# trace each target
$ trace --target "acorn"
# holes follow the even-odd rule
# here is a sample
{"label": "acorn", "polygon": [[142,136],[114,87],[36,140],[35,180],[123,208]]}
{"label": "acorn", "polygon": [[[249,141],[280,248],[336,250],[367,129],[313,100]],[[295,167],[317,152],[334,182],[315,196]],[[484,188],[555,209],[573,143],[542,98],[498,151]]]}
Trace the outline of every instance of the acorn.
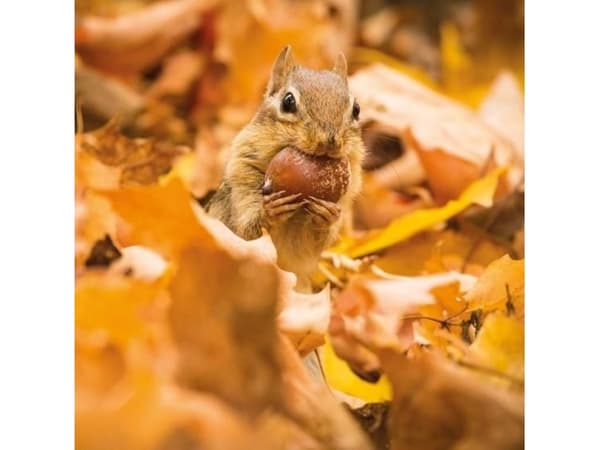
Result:
{"label": "acorn", "polygon": [[266,195],[283,190],[290,194],[300,193],[302,199],[311,196],[332,202],[337,202],[346,191],[348,187],[350,172],[347,159],[332,158],[325,156],[312,156],[293,147],[284,147],[271,161],[266,170],[265,179],[262,189],[263,194]]}

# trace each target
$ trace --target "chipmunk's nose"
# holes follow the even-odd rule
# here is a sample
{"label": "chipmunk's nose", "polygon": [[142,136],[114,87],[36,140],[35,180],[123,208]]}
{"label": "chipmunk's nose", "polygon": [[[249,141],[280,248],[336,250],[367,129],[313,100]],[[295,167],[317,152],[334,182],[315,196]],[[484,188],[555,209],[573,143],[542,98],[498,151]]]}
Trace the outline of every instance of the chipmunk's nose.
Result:
{"label": "chipmunk's nose", "polygon": [[321,155],[330,155],[338,153],[340,149],[340,144],[334,133],[328,133],[324,139],[320,141],[317,145],[316,152]]}

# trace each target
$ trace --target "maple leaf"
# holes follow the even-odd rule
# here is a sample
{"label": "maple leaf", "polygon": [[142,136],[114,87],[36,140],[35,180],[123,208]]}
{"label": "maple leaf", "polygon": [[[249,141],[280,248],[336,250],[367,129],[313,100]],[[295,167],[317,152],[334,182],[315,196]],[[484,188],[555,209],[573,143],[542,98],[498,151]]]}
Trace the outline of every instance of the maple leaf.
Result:
{"label": "maple leaf", "polygon": [[[359,373],[367,374],[380,369],[379,361],[374,355],[375,349],[391,346],[396,347],[406,347],[415,342],[414,323],[422,318],[418,313],[428,307],[440,307],[436,305],[436,292],[450,285],[456,292],[468,290],[475,282],[475,277],[452,272],[418,277],[392,277],[385,279],[358,277],[353,278],[348,287],[337,296],[334,303],[333,315],[329,331],[332,346],[338,356],[344,359]],[[335,373],[335,359],[331,362],[327,359],[330,354],[326,354],[325,365],[327,379],[334,388],[359,398],[374,401],[374,396],[381,392],[380,388],[367,387],[362,383],[357,383],[345,373]],[[464,310],[464,302],[457,307]]]}
{"label": "maple leaf", "polygon": [[504,310],[514,315],[519,319],[523,319],[524,313],[524,260],[513,260],[507,254],[490,264],[482,274],[476,285],[465,296],[465,300],[469,302],[471,308],[489,310]]}
{"label": "maple leaf", "polygon": [[179,178],[171,178],[166,184],[138,187],[130,187],[114,191],[103,191],[102,195],[108,199],[116,213],[131,226],[128,245],[142,245],[159,250],[167,255],[175,255],[190,242],[201,243],[205,241],[207,246],[213,245],[214,238],[198,220],[192,206],[193,200],[182,182]]}

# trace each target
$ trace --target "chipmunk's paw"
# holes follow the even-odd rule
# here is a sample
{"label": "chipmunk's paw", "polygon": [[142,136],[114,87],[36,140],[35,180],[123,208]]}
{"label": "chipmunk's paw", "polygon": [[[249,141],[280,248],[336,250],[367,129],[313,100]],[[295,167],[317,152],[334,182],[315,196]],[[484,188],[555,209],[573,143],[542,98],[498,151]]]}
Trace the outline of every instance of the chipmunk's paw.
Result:
{"label": "chipmunk's paw", "polygon": [[286,191],[278,191],[278,192],[266,195],[263,198],[263,203],[265,222],[266,227],[269,228],[283,223],[289,219],[305,202],[305,200],[300,199],[302,193],[287,195]]}
{"label": "chipmunk's paw", "polygon": [[304,207],[310,214],[314,225],[320,228],[327,228],[339,219],[341,211],[340,206],[333,202],[327,201],[310,196],[307,201]]}

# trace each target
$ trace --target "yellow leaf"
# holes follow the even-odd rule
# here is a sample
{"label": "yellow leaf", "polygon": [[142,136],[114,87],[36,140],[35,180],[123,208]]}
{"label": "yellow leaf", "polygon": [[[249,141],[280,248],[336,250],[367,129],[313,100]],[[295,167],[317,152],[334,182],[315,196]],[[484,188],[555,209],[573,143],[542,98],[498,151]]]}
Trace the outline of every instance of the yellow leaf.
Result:
{"label": "yellow leaf", "polygon": [[[504,310],[514,308],[514,312],[517,318],[522,318],[524,311],[524,259],[518,260],[511,259],[508,255],[504,256],[491,263],[483,273],[475,286],[465,296],[465,300],[469,302],[471,309],[478,309],[489,310],[497,308]],[[510,305],[506,304],[510,298]]]}
{"label": "yellow leaf", "polygon": [[406,75],[428,87],[436,91],[440,92],[440,87],[430,76],[427,72],[416,66],[407,64],[376,49],[364,47],[356,47],[352,50],[351,59],[351,63],[362,63],[366,64],[381,63]]}
{"label": "yellow leaf", "polygon": [[522,380],[524,377],[524,324],[518,320],[500,313],[496,313],[487,317],[473,344],[470,348],[472,352],[472,356],[476,357],[477,361],[502,372]]}
{"label": "yellow leaf", "polygon": [[468,55],[462,47],[460,40],[459,32],[456,26],[451,23],[444,23],[441,27],[441,54],[444,71],[453,73],[470,69],[469,68],[472,63]]}
{"label": "yellow leaf", "polygon": [[331,387],[346,394],[356,397],[368,402],[381,402],[391,399],[391,387],[386,377],[382,376],[377,383],[370,383],[363,380],[353,373],[345,361],[337,357],[332,347],[328,336],[326,334],[325,345],[323,346],[322,361],[326,380]]}
{"label": "yellow leaf", "polygon": [[372,232],[367,237],[360,240],[346,240],[331,250],[335,252],[344,253],[355,258],[379,251],[385,248],[403,241],[422,231],[429,229],[447,220],[465,209],[472,204],[476,203],[487,207],[491,206],[499,178],[506,170],[506,166],[494,170],[484,177],[471,184],[461,195],[458,199],[450,201],[442,207],[415,211],[392,221],[386,228]]}
{"label": "yellow leaf", "polygon": [[125,345],[133,339],[142,339],[150,334],[150,321],[145,317],[156,301],[160,291],[166,282],[166,278],[162,278],[151,284],[141,282],[134,279],[106,274],[90,274],[78,279],[75,294],[75,324],[77,329],[91,331],[99,331],[107,333],[117,344]]}
{"label": "yellow leaf", "polygon": [[168,255],[172,255],[179,252],[188,242],[207,243],[213,243],[215,239],[198,219],[192,206],[193,198],[179,177],[171,177],[158,185],[124,188],[117,191],[110,191],[102,192],[110,201],[114,210],[132,227],[132,237],[128,245],[144,245],[158,250]]}

